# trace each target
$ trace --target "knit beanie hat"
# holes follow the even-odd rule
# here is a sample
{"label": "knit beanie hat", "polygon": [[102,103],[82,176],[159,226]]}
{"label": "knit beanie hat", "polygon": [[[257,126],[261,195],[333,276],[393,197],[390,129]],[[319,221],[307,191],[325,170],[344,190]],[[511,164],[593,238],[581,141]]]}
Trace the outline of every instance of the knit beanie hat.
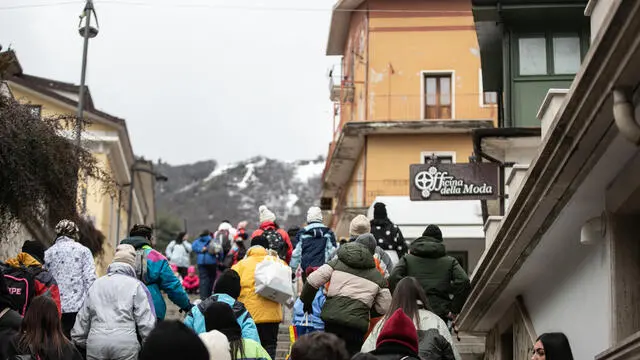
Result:
{"label": "knit beanie hat", "polygon": [[188,269],[188,274],[193,275],[197,274],[196,273],[196,271],[195,266],[189,266]]}
{"label": "knit beanie hat", "polygon": [[219,294],[223,293],[228,295],[235,299],[237,299],[240,295],[241,288],[240,281],[240,276],[236,271],[231,269],[227,269],[221,274],[216,283],[214,287],[214,293]]}
{"label": "knit beanie hat", "polygon": [[130,265],[131,267],[135,269],[136,251],[134,247],[130,245],[126,244],[122,244],[117,247],[112,263],[122,263]]}
{"label": "knit beanie hat", "polygon": [[355,242],[364,245],[370,251],[372,255],[374,255],[376,250],[377,245],[376,241],[374,237],[371,233],[367,233],[361,235],[356,238]]}
{"label": "knit beanie hat", "polygon": [[406,347],[417,354],[419,349],[417,331],[413,322],[404,312],[402,309],[397,309],[385,322],[380,332],[376,342],[376,346],[377,348],[386,343],[392,343],[399,344]]}
{"label": "knit beanie hat", "polygon": [[205,324],[207,331],[217,330],[224,334],[231,341],[241,338],[241,328],[231,307],[227,304],[222,302],[216,301],[207,307],[204,312]]}
{"label": "knit beanie hat", "polygon": [[385,219],[388,217],[386,207],[384,203],[379,202],[374,205],[374,219]]}
{"label": "knit beanie hat", "polygon": [[269,222],[275,222],[276,220],[276,215],[267,208],[267,206],[263,205],[259,207],[259,221],[260,223]]}
{"label": "knit beanie hat", "polygon": [[153,229],[149,226],[141,224],[135,224],[130,231],[130,236],[133,237],[142,237],[146,239],[151,239],[153,233]]}
{"label": "knit beanie hat", "polygon": [[350,224],[349,232],[350,236],[357,236],[371,232],[371,228],[370,221],[363,215],[358,215],[354,217]]}
{"label": "knit beanie hat", "polygon": [[269,248],[269,243],[267,239],[263,236],[262,235],[252,238],[250,245],[251,247],[256,246],[261,246],[266,249],[268,250]]}
{"label": "knit beanie hat", "polygon": [[158,323],[146,339],[143,345],[139,358],[141,360],[172,360],[177,359],[206,360],[210,359],[207,348],[197,335],[180,321],[163,321]]}
{"label": "knit beanie hat", "polygon": [[77,226],[73,221],[64,219],[64,220],[59,221],[55,228],[55,233],[56,231],[57,236],[65,236],[73,239],[78,240],[79,230]]}
{"label": "knit beanie hat", "polygon": [[442,233],[440,229],[437,225],[428,225],[426,229],[424,231],[422,235],[426,237],[430,237],[438,241],[438,242],[442,242],[443,238]]}
{"label": "knit beanie hat", "polygon": [[21,251],[30,255],[36,259],[36,260],[42,264],[44,263],[45,250],[44,246],[41,242],[32,240],[27,240],[23,245]]}
{"label": "knit beanie hat", "polygon": [[202,333],[198,335],[200,339],[206,347],[209,353],[209,360],[231,360],[230,347],[229,341],[226,336],[217,330],[213,330],[213,331]]}
{"label": "knit beanie hat", "polygon": [[307,223],[318,222],[322,222],[323,220],[322,212],[320,208],[315,206],[308,208],[307,217]]}
{"label": "knit beanie hat", "polygon": [[248,222],[246,221],[242,221],[237,224],[237,228],[238,230],[242,229],[246,229],[246,228],[248,224]]}

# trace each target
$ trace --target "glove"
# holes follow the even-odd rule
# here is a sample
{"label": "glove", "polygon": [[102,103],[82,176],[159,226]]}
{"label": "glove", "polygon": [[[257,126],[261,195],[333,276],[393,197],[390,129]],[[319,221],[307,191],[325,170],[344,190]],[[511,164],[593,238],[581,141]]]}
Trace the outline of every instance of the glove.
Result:
{"label": "glove", "polygon": [[179,312],[182,313],[189,313],[191,309],[195,306],[194,304],[190,303],[187,307],[187,308],[182,309],[181,308]]}

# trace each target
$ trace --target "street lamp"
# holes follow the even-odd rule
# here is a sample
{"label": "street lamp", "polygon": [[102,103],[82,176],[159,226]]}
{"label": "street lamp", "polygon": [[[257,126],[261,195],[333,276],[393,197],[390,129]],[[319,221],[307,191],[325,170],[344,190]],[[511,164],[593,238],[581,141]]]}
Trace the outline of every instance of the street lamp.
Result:
{"label": "street lamp", "polygon": [[135,161],[132,165],[130,170],[131,176],[131,182],[129,185],[129,206],[127,226],[128,232],[132,227],[133,200],[133,191],[135,184],[135,172],[142,172],[150,174],[154,176],[156,181],[164,182],[168,181],[168,177],[157,173],[149,169],[136,167],[134,166],[142,161]]}
{"label": "street lamp", "polygon": [[[76,127],[76,144],[79,150],[81,146],[82,120],[85,102],[85,88],[88,46],[89,38],[95,38],[99,31],[99,26],[97,16],[94,9],[92,0],[87,0],[84,8],[83,13],[80,17],[79,26],[79,33],[84,39],[80,86],[77,112]],[[81,213],[86,214],[86,190],[82,190]],[[96,27],[91,26],[91,16],[92,12],[96,20]],[[78,189],[80,186],[80,182],[78,179]],[[85,22],[83,26],[82,24],[83,18]]]}

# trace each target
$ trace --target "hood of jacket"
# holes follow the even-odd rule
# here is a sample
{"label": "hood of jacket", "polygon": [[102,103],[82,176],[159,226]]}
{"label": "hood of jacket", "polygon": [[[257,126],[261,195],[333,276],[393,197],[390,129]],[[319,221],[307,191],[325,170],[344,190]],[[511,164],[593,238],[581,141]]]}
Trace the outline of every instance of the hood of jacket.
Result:
{"label": "hood of jacket", "polygon": [[208,241],[212,240],[212,236],[210,235],[203,235],[205,236],[200,236],[200,237],[196,239],[196,241],[201,240],[204,242],[210,242]]}
{"label": "hood of jacket", "polygon": [[262,222],[259,227],[262,230],[273,229],[277,229],[275,222],[271,221],[264,221],[266,222]]}
{"label": "hood of jacket", "polygon": [[350,267],[358,269],[366,269],[375,268],[375,262],[371,253],[368,248],[361,244],[357,243],[349,243],[342,246],[338,249],[338,259],[345,264]]}
{"label": "hood of jacket", "polygon": [[138,236],[134,236],[125,239],[120,242],[120,244],[127,244],[132,246],[137,250],[143,248],[145,245],[151,247],[150,241],[146,239],[146,238]]}
{"label": "hood of jacket", "polygon": [[413,241],[410,245],[410,253],[416,256],[426,258],[438,258],[442,257],[446,255],[446,249],[443,243],[438,240],[434,238],[428,237],[420,237]]}
{"label": "hood of jacket", "polygon": [[268,252],[264,247],[260,246],[251,246],[247,251],[246,258],[250,257],[265,256],[269,253]]}
{"label": "hood of jacket", "polygon": [[300,231],[301,235],[309,235],[313,237],[321,237],[330,230],[327,226],[320,222],[314,222],[310,223]]}
{"label": "hood of jacket", "polygon": [[39,261],[29,254],[24,252],[20,252],[15,258],[7,259],[6,264],[14,268],[19,268],[22,266],[28,267],[35,266],[40,267],[43,265]]}
{"label": "hood of jacket", "polygon": [[380,218],[376,219],[375,218],[370,221],[372,228],[375,226],[387,227],[393,225],[393,224],[389,218],[385,218],[381,219]]}
{"label": "hood of jacket", "polygon": [[117,262],[109,265],[107,272],[108,275],[120,274],[136,278],[136,273],[134,268],[129,265],[124,263]]}

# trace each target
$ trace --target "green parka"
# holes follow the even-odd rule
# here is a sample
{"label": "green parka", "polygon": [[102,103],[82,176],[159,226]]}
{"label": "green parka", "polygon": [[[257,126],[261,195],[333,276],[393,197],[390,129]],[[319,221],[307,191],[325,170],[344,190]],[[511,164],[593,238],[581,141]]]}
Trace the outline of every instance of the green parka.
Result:
{"label": "green parka", "polygon": [[[449,313],[458,314],[462,308],[470,292],[470,282],[466,273],[455,258],[446,255],[445,245],[439,240],[431,237],[424,236],[417,239],[410,245],[409,254],[400,259],[398,263],[394,268],[389,278],[389,284],[392,292],[401,279],[408,276],[414,277],[419,281],[426,293],[434,313],[445,319]],[[449,296],[453,294],[453,299]]]}

